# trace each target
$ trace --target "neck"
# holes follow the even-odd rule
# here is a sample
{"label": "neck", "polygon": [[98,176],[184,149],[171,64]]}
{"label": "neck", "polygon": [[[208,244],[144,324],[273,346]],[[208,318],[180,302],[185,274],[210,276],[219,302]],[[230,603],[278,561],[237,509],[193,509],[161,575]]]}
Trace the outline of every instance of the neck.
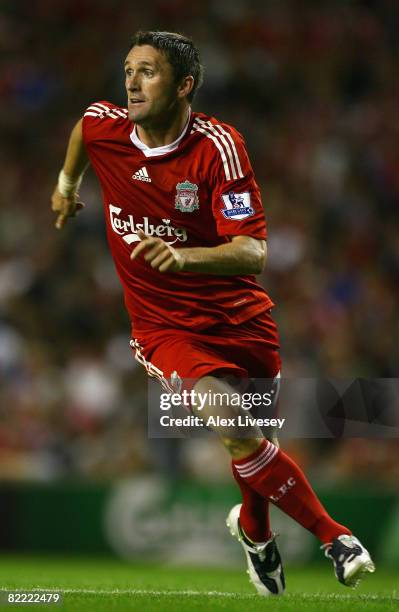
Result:
{"label": "neck", "polygon": [[180,136],[187,122],[189,114],[189,106],[186,104],[172,115],[163,120],[162,124],[154,125],[142,124],[140,125],[136,124],[136,132],[139,139],[146,145],[151,148],[164,146],[172,143]]}

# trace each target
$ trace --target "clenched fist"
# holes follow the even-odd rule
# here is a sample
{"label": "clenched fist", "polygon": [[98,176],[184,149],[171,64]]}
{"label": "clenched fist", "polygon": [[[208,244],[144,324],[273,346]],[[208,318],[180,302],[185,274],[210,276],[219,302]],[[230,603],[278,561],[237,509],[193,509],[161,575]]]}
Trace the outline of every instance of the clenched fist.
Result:
{"label": "clenched fist", "polygon": [[144,258],[154,269],[158,269],[160,273],[167,272],[178,272],[183,269],[184,259],[177,249],[174,248],[160,238],[147,236],[141,229],[137,233],[141,241],[132,252],[130,256],[132,260],[136,259],[140,254],[145,253]]}

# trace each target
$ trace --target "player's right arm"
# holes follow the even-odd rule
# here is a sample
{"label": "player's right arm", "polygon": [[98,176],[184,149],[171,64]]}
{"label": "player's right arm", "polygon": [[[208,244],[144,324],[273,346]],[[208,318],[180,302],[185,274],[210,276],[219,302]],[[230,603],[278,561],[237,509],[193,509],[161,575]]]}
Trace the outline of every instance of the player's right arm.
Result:
{"label": "player's right arm", "polygon": [[59,174],[58,183],[54,191],[51,199],[52,203],[52,210],[57,213],[57,219],[55,225],[56,229],[62,229],[69,217],[75,216],[77,212],[83,208],[84,204],[78,200],[78,191],[83,175],[89,164],[89,161],[83,140],[82,131],[82,120],[79,120],[73,129],[70,136],[63,168]]}

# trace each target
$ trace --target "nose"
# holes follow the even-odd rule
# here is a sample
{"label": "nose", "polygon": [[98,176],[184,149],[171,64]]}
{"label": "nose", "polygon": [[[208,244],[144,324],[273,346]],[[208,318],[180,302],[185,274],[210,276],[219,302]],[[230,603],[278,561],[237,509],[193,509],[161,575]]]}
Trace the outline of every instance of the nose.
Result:
{"label": "nose", "polygon": [[138,75],[133,73],[132,75],[128,76],[126,80],[126,84],[127,90],[132,91],[136,91],[140,90],[140,83]]}

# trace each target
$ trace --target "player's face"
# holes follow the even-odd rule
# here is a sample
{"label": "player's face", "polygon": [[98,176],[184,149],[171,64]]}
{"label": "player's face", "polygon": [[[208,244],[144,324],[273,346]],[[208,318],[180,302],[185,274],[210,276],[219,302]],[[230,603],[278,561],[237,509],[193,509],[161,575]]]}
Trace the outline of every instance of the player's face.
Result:
{"label": "player's face", "polygon": [[158,50],[149,45],[132,47],[126,59],[125,64],[126,87],[128,99],[128,109],[129,119],[140,125],[147,126],[155,126],[160,124],[173,113],[177,102],[177,85],[174,78],[173,69],[163,54]]}

